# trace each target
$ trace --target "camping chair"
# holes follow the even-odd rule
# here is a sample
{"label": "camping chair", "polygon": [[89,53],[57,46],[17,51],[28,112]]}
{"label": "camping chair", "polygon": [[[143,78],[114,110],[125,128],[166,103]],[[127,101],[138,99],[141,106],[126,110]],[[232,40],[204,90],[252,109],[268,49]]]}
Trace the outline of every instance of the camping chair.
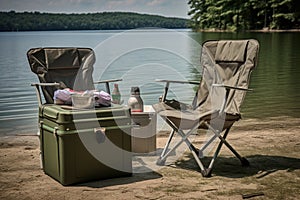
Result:
{"label": "camping chair", "polygon": [[28,50],[27,55],[31,70],[38,75],[40,83],[36,83],[30,84],[36,87],[36,91],[38,99],[39,106],[43,105],[42,104],[42,100],[40,90],[41,87],[43,94],[44,98],[47,104],[53,104],[54,91],[58,89],[69,88],[80,91],[81,90],[94,90],[94,84],[105,83],[106,87],[106,92],[110,94],[110,90],[109,83],[123,80],[121,79],[115,79],[99,81],[93,82],[92,74],[93,72],[93,66],[95,62],[95,55],[93,50],[89,48],[58,47],[52,47],[48,48],[33,48]]}
{"label": "camping chair", "polygon": [[[158,165],[164,165],[167,158],[170,154],[184,142],[186,143],[201,170],[201,174],[205,177],[211,176],[213,165],[221,149],[223,144],[228,147],[233,154],[240,160],[243,166],[248,166],[249,162],[236,151],[228,142],[226,138],[233,124],[237,121],[241,119],[240,108],[245,96],[246,91],[249,91],[248,87],[250,78],[251,71],[256,67],[259,45],[256,40],[231,40],[209,41],[205,42],[202,47],[201,59],[202,73],[202,78],[200,82],[186,81],[156,80],[161,82],[165,82],[165,89],[161,101],[153,106],[155,110],[166,122],[172,129],[167,142],[157,162]],[[198,84],[199,86],[197,93],[192,106],[173,100],[166,99],[170,83],[181,83]],[[196,148],[188,138],[198,129],[209,129],[213,134],[200,149]],[[203,151],[207,149],[217,137],[220,141],[208,166],[209,167],[205,167],[200,158],[203,158]],[[175,133],[181,136],[182,139],[174,145],[174,147],[169,149],[170,144]]]}
{"label": "camping chair", "polygon": [[[100,179],[131,175],[132,168],[131,151],[131,121],[129,109],[123,106],[111,105],[111,97],[101,91],[102,96],[95,96],[99,91],[91,91],[95,89],[92,76],[95,59],[95,55],[92,49],[88,48],[69,48],[71,47],[59,48],[53,47],[51,48],[38,48],[30,49],[27,53],[29,64],[32,71],[38,76],[40,83],[34,83],[31,85],[35,86],[39,104],[38,118],[40,146],[41,166],[46,174],[52,177],[64,185],[68,185],[76,183]],[[66,101],[57,101],[54,97],[59,91],[64,95],[66,91]],[[121,80],[121,79],[97,81],[96,83],[106,83],[107,93],[109,93],[109,83]],[[41,94],[40,90],[42,90],[45,103],[42,102]]]}

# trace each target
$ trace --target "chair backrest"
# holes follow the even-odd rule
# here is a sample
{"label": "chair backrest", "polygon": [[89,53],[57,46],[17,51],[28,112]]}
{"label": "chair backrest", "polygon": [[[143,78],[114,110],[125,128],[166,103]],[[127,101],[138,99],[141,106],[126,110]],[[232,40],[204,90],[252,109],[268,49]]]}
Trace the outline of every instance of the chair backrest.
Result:
{"label": "chair backrest", "polygon": [[[213,84],[222,84],[237,87],[248,88],[251,71],[256,67],[259,48],[259,44],[256,40],[250,39],[252,40],[230,40],[208,41],[203,44],[201,56],[202,74],[202,78],[197,95],[196,110],[206,111],[219,108],[220,108],[225,94],[225,88],[212,87]],[[231,90],[228,97],[227,105],[225,105],[225,112],[229,114],[240,114],[240,108],[245,96],[246,91],[235,90]]]}
{"label": "chair backrest", "polygon": [[[38,75],[39,81],[42,83],[54,83],[52,82],[60,83],[66,87],[76,90],[90,90],[94,89],[93,81],[92,76],[93,70],[93,66],[95,62],[95,56],[93,50],[89,48],[58,47],[52,47],[48,48],[36,48],[30,49],[27,53],[28,60],[30,65],[31,71]],[[53,103],[53,99],[54,91],[58,88],[48,87],[42,87],[43,94],[46,101],[46,103]]]}

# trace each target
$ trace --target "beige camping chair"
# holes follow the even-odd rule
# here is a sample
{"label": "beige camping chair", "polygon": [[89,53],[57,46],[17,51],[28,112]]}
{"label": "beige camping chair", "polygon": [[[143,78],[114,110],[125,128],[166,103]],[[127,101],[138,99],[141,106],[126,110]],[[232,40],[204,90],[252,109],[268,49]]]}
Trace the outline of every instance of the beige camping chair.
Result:
{"label": "beige camping chair", "polygon": [[[157,80],[166,83],[164,93],[161,102],[153,105],[155,110],[167,123],[173,129],[160,157],[156,164],[163,165],[170,154],[184,142],[186,143],[201,170],[202,175],[205,177],[211,176],[213,165],[224,143],[241,162],[244,167],[250,165],[246,158],[240,156],[237,152],[228,142],[226,138],[233,124],[237,121],[241,119],[240,108],[248,88],[251,71],[256,67],[259,45],[256,40],[231,40],[209,41],[203,43],[201,57],[202,77],[200,84],[192,81],[187,82],[183,81]],[[167,100],[167,93],[171,82],[173,84],[181,83],[198,84],[199,88],[192,107],[175,100]],[[195,147],[189,139],[190,135],[200,128],[205,129],[209,129],[213,134],[200,149]],[[203,151],[213,144],[217,137],[220,141],[207,168],[204,166],[200,158],[204,157]],[[175,133],[177,133],[183,138],[169,149],[170,144]]]}

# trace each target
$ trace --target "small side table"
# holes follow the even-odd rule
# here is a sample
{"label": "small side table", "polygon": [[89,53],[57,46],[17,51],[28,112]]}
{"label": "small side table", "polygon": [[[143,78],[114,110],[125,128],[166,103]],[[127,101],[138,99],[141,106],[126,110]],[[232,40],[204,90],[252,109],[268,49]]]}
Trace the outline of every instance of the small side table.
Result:
{"label": "small side table", "polygon": [[156,132],[157,116],[151,105],[144,105],[144,111],[142,112],[132,112],[131,114],[133,127],[132,130],[132,152],[135,153],[148,153],[155,152],[156,150]]}

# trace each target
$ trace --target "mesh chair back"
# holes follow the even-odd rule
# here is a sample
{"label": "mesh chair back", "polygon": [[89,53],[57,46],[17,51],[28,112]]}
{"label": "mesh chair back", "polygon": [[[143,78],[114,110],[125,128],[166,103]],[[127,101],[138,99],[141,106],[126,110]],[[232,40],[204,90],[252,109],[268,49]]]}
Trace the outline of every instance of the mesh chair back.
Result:
{"label": "mesh chair back", "polygon": [[[208,41],[203,44],[201,59],[201,64],[203,68],[202,74],[202,78],[197,95],[196,109],[203,112],[220,108],[225,95],[225,89],[218,87],[212,87],[213,84],[222,84],[237,87],[248,88],[251,71],[257,66],[257,57],[259,45],[256,40],[222,40],[220,41]],[[229,94],[227,104],[225,107],[225,111],[227,114],[238,115],[240,114],[240,108],[245,96],[245,92],[238,90],[231,90]]]}
{"label": "mesh chair back", "polygon": [[[42,83],[51,83],[55,82],[60,83],[63,87],[67,87],[76,90],[90,90],[94,89],[93,81],[92,76],[93,70],[93,66],[95,62],[95,56],[93,50],[89,48],[32,48],[27,53],[28,60],[32,71],[33,72],[38,75],[39,81]],[[47,103],[53,103],[53,99],[54,91],[57,89],[53,87],[42,87],[44,97]]]}

